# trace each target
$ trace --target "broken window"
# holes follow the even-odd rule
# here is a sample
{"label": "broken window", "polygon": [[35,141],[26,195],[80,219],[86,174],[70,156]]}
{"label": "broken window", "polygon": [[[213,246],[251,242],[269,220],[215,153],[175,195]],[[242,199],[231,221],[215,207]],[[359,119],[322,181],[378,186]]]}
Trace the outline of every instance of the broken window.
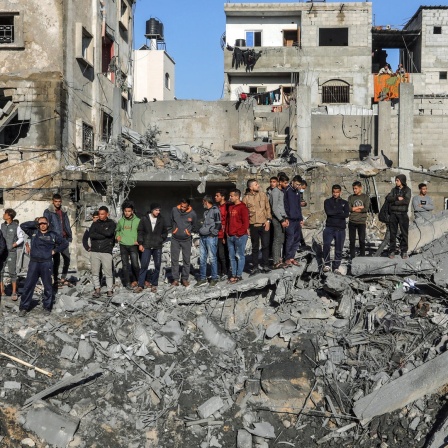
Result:
{"label": "broken window", "polygon": [[5,15],[0,15],[0,44],[9,44],[14,43],[14,16],[12,15],[9,16]]}
{"label": "broken window", "polygon": [[448,79],[447,76],[448,72],[444,71],[443,72],[439,72],[439,80],[446,80]]}
{"label": "broken window", "polygon": [[299,44],[299,30],[283,30],[283,46],[289,46],[287,47],[294,46],[298,46]]}
{"label": "broken window", "polygon": [[82,151],[87,152],[93,152],[94,148],[94,138],[93,127],[83,122],[82,125]]}
{"label": "broken window", "polygon": [[102,114],[102,131],[101,133],[102,137],[102,141],[107,142],[109,142],[110,138],[112,134],[113,119],[112,116],[103,111]]}
{"label": "broken window", "polygon": [[332,80],[325,83],[322,87],[322,103],[350,103],[350,86],[346,82],[339,80]]}
{"label": "broken window", "polygon": [[246,31],[246,46],[249,47],[260,47],[261,45],[261,40],[262,32],[260,31]]}
{"label": "broken window", "polygon": [[114,60],[114,43],[112,39],[106,35],[103,39],[102,46],[102,73],[106,75],[113,83],[114,81],[114,64],[112,63]]}
{"label": "broken window", "polygon": [[169,73],[165,73],[165,88],[169,90],[170,90],[170,77]]}
{"label": "broken window", "polygon": [[348,28],[319,28],[319,46],[348,46]]}
{"label": "broken window", "polygon": [[433,30],[433,34],[442,34],[442,27],[440,26],[434,26]]}

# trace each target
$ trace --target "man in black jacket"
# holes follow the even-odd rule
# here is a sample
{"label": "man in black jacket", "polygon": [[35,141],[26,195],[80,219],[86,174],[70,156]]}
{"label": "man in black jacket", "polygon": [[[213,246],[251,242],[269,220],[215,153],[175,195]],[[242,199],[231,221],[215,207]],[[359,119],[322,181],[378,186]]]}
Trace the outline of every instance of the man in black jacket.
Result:
{"label": "man in black jacket", "polygon": [[323,271],[327,272],[331,271],[330,260],[330,250],[332,241],[335,240],[335,256],[333,264],[334,273],[341,274],[339,269],[342,258],[342,254],[346,233],[346,220],[349,216],[349,206],[348,202],[340,197],[341,193],[341,186],[336,184],[332,186],[332,197],[325,200],[324,205],[325,212],[327,216],[326,226],[323,232],[323,256],[325,265]]}
{"label": "man in black jacket", "polygon": [[31,246],[30,261],[23,291],[21,297],[19,316],[23,318],[30,309],[33,295],[35,287],[40,276],[44,287],[43,302],[44,312],[50,315],[53,299],[52,278],[51,278],[53,266],[52,256],[56,253],[60,253],[67,249],[68,245],[68,241],[57,233],[49,230],[49,224],[47,218],[41,217],[33,221],[22,223],[20,228],[31,238]]}
{"label": "man in black jacket", "polygon": [[404,259],[408,258],[408,237],[409,223],[408,210],[412,197],[411,190],[406,184],[406,175],[400,174],[395,177],[395,186],[388,195],[386,199],[390,206],[390,217],[389,221],[390,235],[389,258],[394,258],[398,228],[400,228],[401,234],[400,246],[401,256]]}
{"label": "man in black jacket", "polygon": [[162,257],[162,247],[167,238],[168,230],[161,212],[161,206],[154,202],[150,207],[150,212],[141,218],[138,228],[138,233],[137,240],[139,245],[139,249],[142,253],[141,260],[141,266],[138,279],[138,285],[134,290],[135,294],[142,292],[145,286],[145,281],[149,264],[152,256],[154,264],[154,269],[151,275],[150,284],[151,292],[157,292],[157,289]]}
{"label": "man in black jacket", "polygon": [[101,267],[106,280],[107,290],[107,296],[112,298],[113,292],[113,279],[112,252],[115,241],[115,235],[116,223],[109,218],[109,209],[105,206],[101,206],[98,211],[99,219],[91,225],[89,233],[91,244],[91,267],[94,286],[95,290],[92,297],[97,298],[101,297],[100,272]]}

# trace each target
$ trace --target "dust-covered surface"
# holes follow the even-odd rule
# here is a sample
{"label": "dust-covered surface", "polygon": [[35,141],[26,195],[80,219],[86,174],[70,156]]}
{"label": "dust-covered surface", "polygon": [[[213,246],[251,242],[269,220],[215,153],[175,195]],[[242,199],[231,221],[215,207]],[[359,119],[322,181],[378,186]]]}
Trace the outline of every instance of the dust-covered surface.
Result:
{"label": "dust-covered surface", "polygon": [[349,275],[323,274],[312,251],[302,253],[301,266],[248,277],[234,286],[221,281],[215,288],[175,287],[162,282],[157,293],[133,293],[117,286],[113,298],[91,299],[92,286],[87,276],[80,276],[76,286],[59,289],[52,315],[44,316],[36,291],[35,308],[24,318],[18,317],[18,304],[3,296],[0,335],[0,351],[51,373],[51,377],[0,355],[0,437],[2,446],[141,447],[268,447],[329,445],[333,446],[434,447],[445,438],[446,386],[448,325],[443,278],[443,247],[448,247],[448,240],[443,237],[422,251],[421,257],[441,257],[435,272],[409,275]]}

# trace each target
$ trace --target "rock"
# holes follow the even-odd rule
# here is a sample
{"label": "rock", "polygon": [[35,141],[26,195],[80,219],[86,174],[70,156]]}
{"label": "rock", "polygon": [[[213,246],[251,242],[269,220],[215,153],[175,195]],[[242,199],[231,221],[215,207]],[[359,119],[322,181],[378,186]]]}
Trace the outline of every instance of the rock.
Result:
{"label": "rock", "polygon": [[92,345],[86,340],[80,340],[79,343],[78,347],[78,351],[79,357],[85,360],[87,360],[91,359],[94,353],[94,349]]}
{"label": "rock", "polygon": [[72,416],[63,414],[57,409],[42,402],[39,402],[33,405],[32,409],[28,411],[24,427],[28,430],[32,431],[39,437],[43,439],[48,443],[58,448],[65,448],[72,439],[79,426],[80,420]]}
{"label": "rock", "polygon": [[246,428],[248,432],[255,436],[256,436],[269,439],[274,439],[275,437],[275,431],[273,425],[268,422],[262,422],[258,423],[253,423],[254,429]]}
{"label": "rock", "polygon": [[137,325],[134,332],[134,338],[146,345],[148,346],[150,344],[151,340],[145,328],[141,325]]}
{"label": "rock", "polygon": [[211,416],[213,414],[221,409],[224,405],[224,403],[220,396],[216,396],[211,398],[204,403],[200,406],[198,408],[198,413],[201,418],[207,418]]}
{"label": "rock", "polygon": [[63,341],[70,344],[74,344],[76,343],[75,339],[71,336],[64,332],[58,331],[57,331],[54,333],[56,337],[57,337]]}
{"label": "rock", "polygon": [[178,321],[169,321],[164,325],[160,328],[159,332],[165,336],[172,340],[177,344],[180,344],[184,335],[184,333]]}
{"label": "rock", "polygon": [[237,433],[237,448],[252,448],[253,444],[252,443],[252,436],[247,430],[243,429],[239,429]]}
{"label": "rock", "polygon": [[202,315],[197,318],[197,327],[203,332],[204,336],[210,344],[221,350],[229,352],[233,352],[236,347],[236,343],[234,339],[230,337],[227,333],[214,323],[213,321]]}
{"label": "rock", "polygon": [[67,345],[65,345],[62,350],[60,356],[62,358],[72,361],[76,355],[77,351],[74,347]]}
{"label": "rock", "polygon": [[21,384],[20,382],[12,381],[5,381],[4,384],[4,389],[15,390],[20,390],[21,388]]}
{"label": "rock", "polygon": [[64,311],[71,312],[72,312],[78,309],[75,305],[75,297],[67,295],[61,295],[58,300],[58,304]]}
{"label": "rock", "polygon": [[27,447],[34,447],[36,446],[35,442],[31,439],[30,438],[26,438],[20,441],[21,445]]}

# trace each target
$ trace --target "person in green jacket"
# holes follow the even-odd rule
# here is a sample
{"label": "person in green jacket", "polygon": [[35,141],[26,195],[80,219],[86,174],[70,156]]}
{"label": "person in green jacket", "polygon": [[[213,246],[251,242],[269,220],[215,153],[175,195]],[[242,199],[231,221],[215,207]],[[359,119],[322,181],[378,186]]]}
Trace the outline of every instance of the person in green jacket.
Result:
{"label": "person in green jacket", "polygon": [[[137,236],[138,227],[140,220],[135,214],[135,208],[132,202],[125,202],[122,206],[123,215],[118,222],[116,229],[116,240],[119,242],[120,252],[122,262],[123,286],[130,290],[137,286],[137,281],[140,268],[139,265],[139,258]],[[129,268],[129,258],[130,260],[131,272]]]}

